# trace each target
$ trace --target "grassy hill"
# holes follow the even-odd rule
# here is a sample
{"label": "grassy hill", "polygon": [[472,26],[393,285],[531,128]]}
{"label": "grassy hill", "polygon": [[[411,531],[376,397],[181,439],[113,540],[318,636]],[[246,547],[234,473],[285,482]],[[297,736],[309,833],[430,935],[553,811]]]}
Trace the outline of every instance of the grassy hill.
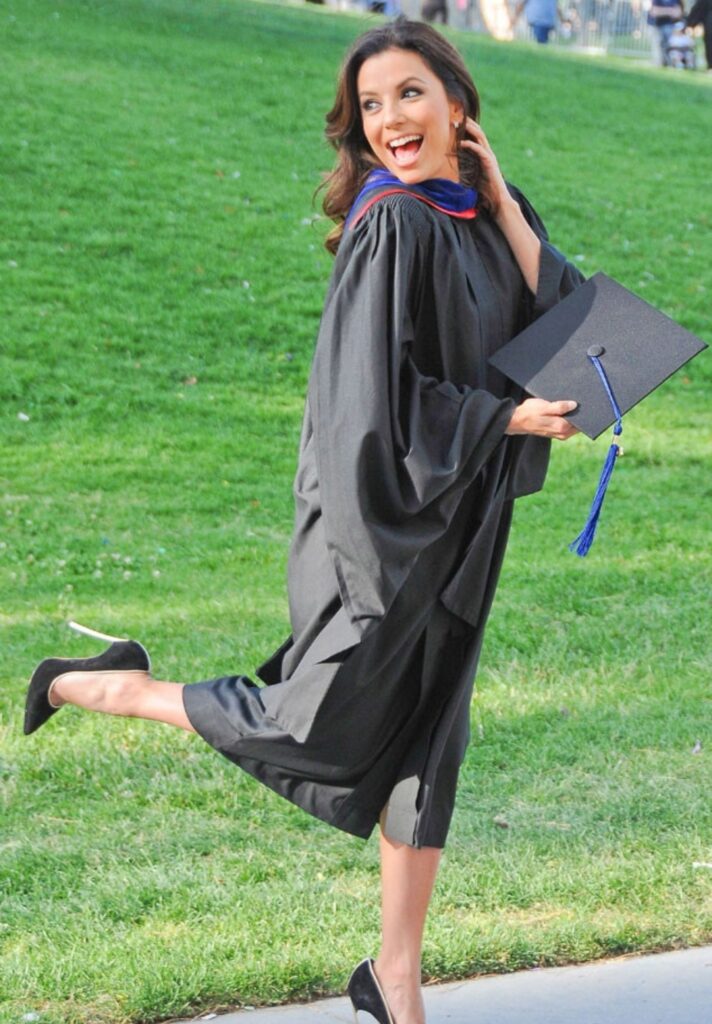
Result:
{"label": "grassy hill", "polygon": [[[1,161],[5,226],[0,239],[0,407],[2,419],[0,470],[0,1020],[116,1024],[341,991],[351,965],[378,947],[378,848],[327,828],[267,791],[194,738],[148,723],[102,719],[68,708],[33,739],[20,736],[25,679],[40,657],[90,654],[97,646],[66,631],[68,617],[145,642],[160,678],[192,681],[231,671],[250,672],[289,632],[284,581],[292,512],[290,489],[312,347],[330,267],[313,192],[332,159],[320,135],[342,52],[369,21],[317,9],[226,0],[6,0],[0,15]],[[712,874],[692,864],[712,860],[710,843],[709,356],[702,356],[626,419],[626,456],[614,479],[596,546],[585,562],[565,550],[585,518],[608,440],[557,445],[546,491],[522,502],[485,648],[456,815],[426,934],[425,971],[432,980],[709,941],[712,936]],[[712,94],[708,77],[580,58],[453,33],[481,89],[485,127],[506,173],[535,202],[555,242],[589,273],[602,268],[711,341],[709,156]]]}

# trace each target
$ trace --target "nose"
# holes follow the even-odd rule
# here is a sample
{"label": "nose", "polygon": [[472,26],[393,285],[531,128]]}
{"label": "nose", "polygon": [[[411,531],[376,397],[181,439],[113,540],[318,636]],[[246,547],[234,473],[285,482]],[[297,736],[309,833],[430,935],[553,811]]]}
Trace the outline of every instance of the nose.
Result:
{"label": "nose", "polygon": [[399,99],[395,98],[384,102],[384,123],[387,128],[397,127],[403,123],[404,119]]}

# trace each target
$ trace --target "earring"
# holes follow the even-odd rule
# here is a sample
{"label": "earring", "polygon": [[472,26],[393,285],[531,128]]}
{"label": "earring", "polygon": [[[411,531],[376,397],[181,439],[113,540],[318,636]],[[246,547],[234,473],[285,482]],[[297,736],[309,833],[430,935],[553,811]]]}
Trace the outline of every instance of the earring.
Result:
{"label": "earring", "polygon": [[455,129],[458,129],[459,127],[461,122],[459,121],[454,121],[453,120],[452,125]]}

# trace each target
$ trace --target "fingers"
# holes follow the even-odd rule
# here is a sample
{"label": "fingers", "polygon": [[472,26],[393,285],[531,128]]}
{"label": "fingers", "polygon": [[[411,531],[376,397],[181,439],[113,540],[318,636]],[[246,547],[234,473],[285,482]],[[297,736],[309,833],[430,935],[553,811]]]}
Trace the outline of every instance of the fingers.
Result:
{"label": "fingers", "polygon": [[551,432],[549,436],[558,440],[567,440],[575,434],[579,432],[577,428],[567,420],[563,419],[553,419],[549,425]]}
{"label": "fingers", "polygon": [[549,401],[542,399],[531,398],[525,400],[524,404],[528,406],[534,413],[540,416],[554,416],[561,417],[573,411],[577,408],[578,404],[575,400],[565,400]]}
{"label": "fingers", "polygon": [[480,192],[485,204],[491,212],[496,212],[500,205],[507,197],[506,186],[495,155],[482,128],[473,118],[467,117],[465,121],[466,130],[471,137],[460,141],[460,147],[469,151],[478,158],[482,175],[480,182]]}
{"label": "fingers", "polygon": [[577,428],[567,420],[559,417],[545,415],[539,421],[532,424],[531,428],[531,432],[539,436],[560,440],[566,440],[578,432]]}
{"label": "fingers", "polygon": [[467,148],[475,152],[482,153],[486,153],[488,152],[484,146],[471,140],[467,139],[462,139],[459,144],[463,148]]}
{"label": "fingers", "polygon": [[487,139],[482,129],[476,121],[470,117],[466,117],[465,122],[465,126],[467,133],[473,138],[461,140],[461,145],[471,148],[477,147],[491,152]]}
{"label": "fingers", "polygon": [[557,440],[566,440],[578,432],[577,428],[568,420],[563,417],[577,408],[578,402],[571,400],[561,400],[552,402],[543,402],[544,408],[540,408],[540,414],[545,418],[547,435]]}
{"label": "fingers", "polygon": [[566,440],[578,432],[574,424],[564,417],[575,409],[578,403],[571,400],[565,400],[550,402],[540,399],[531,398],[526,400],[516,409],[506,433],[528,433],[544,437]]}
{"label": "fingers", "polygon": [[554,415],[559,416],[563,416],[573,411],[577,408],[578,404],[576,401],[570,400],[562,400],[558,401],[547,403],[550,407],[549,412]]}
{"label": "fingers", "polygon": [[486,136],[480,125],[472,117],[467,117],[465,121],[465,125],[468,132],[472,135],[482,144],[487,148],[489,148],[489,144]]}
{"label": "fingers", "polygon": [[[492,174],[498,170],[492,150],[482,143],[469,139],[464,139],[459,142],[460,148],[465,149],[476,155],[479,159],[481,167],[485,174],[487,180]],[[485,181],[481,182],[484,186]]]}
{"label": "fingers", "polygon": [[567,414],[573,411],[578,407],[578,402],[571,400],[560,400],[554,402],[546,403],[547,409],[542,411],[543,414],[549,421],[548,425],[551,437],[560,440],[566,440],[579,431],[568,419],[562,418]]}

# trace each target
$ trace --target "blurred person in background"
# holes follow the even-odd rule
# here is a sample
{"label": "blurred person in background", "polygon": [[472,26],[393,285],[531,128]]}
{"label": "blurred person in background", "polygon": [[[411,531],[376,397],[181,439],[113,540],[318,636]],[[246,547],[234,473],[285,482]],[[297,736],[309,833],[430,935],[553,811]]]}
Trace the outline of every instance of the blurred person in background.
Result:
{"label": "blurred person in background", "polygon": [[447,0],[424,0],[421,10],[421,16],[424,21],[431,23],[439,21],[445,25],[448,21],[448,11]]}
{"label": "blurred person in background", "polygon": [[712,0],[696,0],[686,20],[687,27],[693,28],[701,25],[703,27],[705,56],[708,72],[712,72]]}
{"label": "blurred person in background", "polygon": [[513,21],[516,25],[523,12],[526,12],[527,23],[531,29],[537,44],[548,44],[551,33],[556,29],[557,17],[563,20],[556,0],[522,0],[515,9]]}
{"label": "blurred person in background", "polygon": [[669,49],[670,39],[673,33],[675,23],[681,21],[684,17],[684,8],[680,0],[655,0],[648,14],[648,23],[656,29],[657,45],[656,62],[661,66],[670,66]]}

